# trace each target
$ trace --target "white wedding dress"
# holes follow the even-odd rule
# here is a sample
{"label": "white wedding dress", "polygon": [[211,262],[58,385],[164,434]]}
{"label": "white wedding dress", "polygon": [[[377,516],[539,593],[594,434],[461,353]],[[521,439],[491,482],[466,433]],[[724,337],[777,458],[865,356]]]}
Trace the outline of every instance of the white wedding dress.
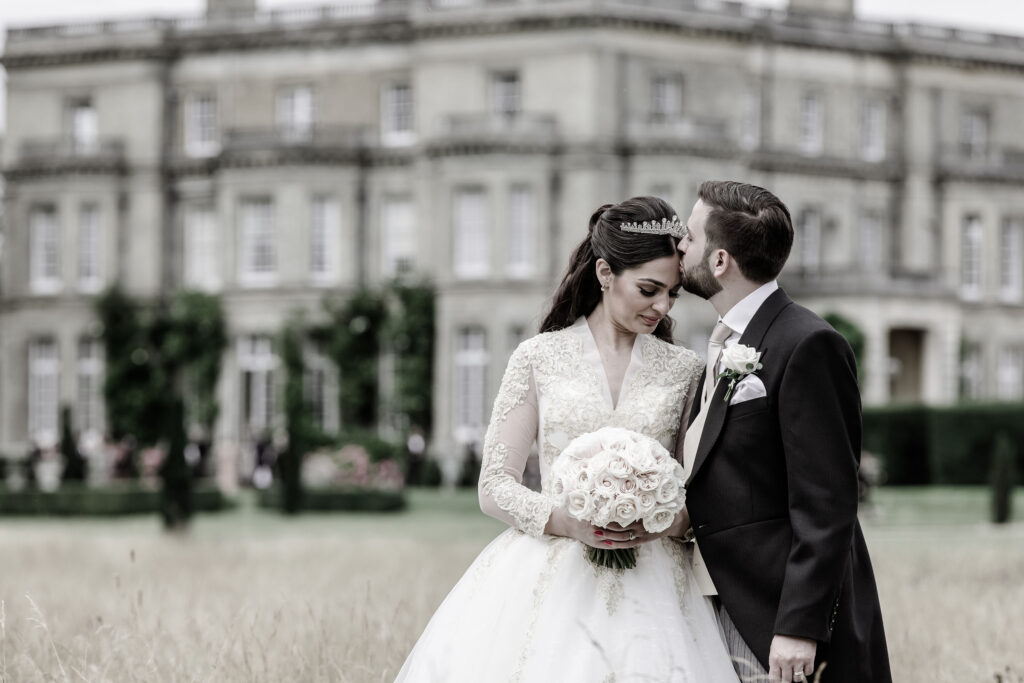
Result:
{"label": "white wedding dress", "polygon": [[[690,569],[689,551],[678,540],[660,539],[640,546],[635,569],[615,570],[591,565],[580,541],[543,534],[552,506],[547,491],[551,464],[573,437],[607,426],[623,427],[654,437],[673,452],[686,392],[704,368],[698,355],[647,335],[637,336],[616,407],[613,402],[597,346],[585,318],[569,329],[541,334],[521,344],[511,357],[494,406],[484,445],[480,491],[483,510],[511,525],[481,552],[435,613],[395,680],[413,683],[607,683],[654,682],[735,683],[737,679],[711,603],[698,590]],[[537,441],[543,492],[533,492],[520,483],[532,442]]]}

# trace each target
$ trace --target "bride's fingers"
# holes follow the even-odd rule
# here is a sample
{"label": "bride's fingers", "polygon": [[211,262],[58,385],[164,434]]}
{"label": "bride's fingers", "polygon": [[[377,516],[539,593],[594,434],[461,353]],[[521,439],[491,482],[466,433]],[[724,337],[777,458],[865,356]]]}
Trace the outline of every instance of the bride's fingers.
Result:
{"label": "bride's fingers", "polygon": [[631,541],[636,536],[635,532],[627,531],[617,531],[606,528],[596,528],[594,531],[594,535],[604,541],[619,542]]}

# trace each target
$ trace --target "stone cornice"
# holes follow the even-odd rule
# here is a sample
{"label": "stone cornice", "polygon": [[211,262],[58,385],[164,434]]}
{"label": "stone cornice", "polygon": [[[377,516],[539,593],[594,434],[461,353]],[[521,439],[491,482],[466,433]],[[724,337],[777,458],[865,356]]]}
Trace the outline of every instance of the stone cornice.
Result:
{"label": "stone cornice", "polygon": [[168,173],[176,177],[212,176],[222,171],[281,167],[286,166],[328,166],[351,167],[363,166],[373,168],[409,166],[415,162],[419,154],[415,148],[373,148],[350,146],[335,146],[331,147],[288,147],[238,151],[229,150],[215,156],[203,158],[176,157],[169,162]]}
{"label": "stone cornice", "polygon": [[52,177],[70,175],[103,175],[118,176],[127,174],[128,168],[124,160],[110,160],[64,159],[56,158],[51,160],[32,160],[20,161],[3,169],[3,176],[7,182],[15,182],[38,178]]}
{"label": "stone cornice", "polygon": [[[905,170],[902,164],[896,161],[868,162],[856,158],[821,156],[806,156],[781,150],[762,149],[749,154],[745,159],[751,169],[768,172],[856,179],[884,181],[891,182],[901,180],[905,175]],[[744,160],[742,154],[739,159]]]}
{"label": "stone cornice", "polygon": [[0,61],[8,70],[105,61],[168,59],[180,54],[387,43],[399,43],[529,32],[602,29],[635,30],[681,36],[710,37],[863,54],[952,65],[970,65],[1024,72],[1024,38],[914,25],[897,25],[810,17],[774,12],[703,11],[681,2],[679,9],[659,9],[628,2],[594,2],[588,3],[546,3],[541,7],[526,5],[503,11],[476,8],[440,9],[425,12],[407,11],[356,20],[335,17],[301,24],[180,26],[171,21],[149,29],[148,42],[128,41],[114,31],[92,35],[77,48],[75,34],[64,35],[56,27],[8,40],[7,51]]}

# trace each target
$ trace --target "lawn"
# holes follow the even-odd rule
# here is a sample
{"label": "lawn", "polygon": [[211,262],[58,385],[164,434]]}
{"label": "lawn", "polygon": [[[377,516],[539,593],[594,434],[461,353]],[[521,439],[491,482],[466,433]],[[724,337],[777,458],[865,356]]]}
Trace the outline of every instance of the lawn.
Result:
{"label": "lawn", "polygon": [[[306,515],[293,520],[245,506],[234,512],[200,517],[186,535],[165,535],[153,517],[113,520],[3,519],[0,526],[0,681],[274,681],[390,682],[411,645],[437,605],[482,547],[504,527],[479,513],[474,492],[411,491],[409,509],[403,513]],[[938,683],[957,681],[1024,682],[1024,521],[998,527],[987,523],[987,495],[984,489],[880,489],[862,515],[877,573],[896,680]],[[1017,520],[1024,518],[1024,491],[1017,492]]]}

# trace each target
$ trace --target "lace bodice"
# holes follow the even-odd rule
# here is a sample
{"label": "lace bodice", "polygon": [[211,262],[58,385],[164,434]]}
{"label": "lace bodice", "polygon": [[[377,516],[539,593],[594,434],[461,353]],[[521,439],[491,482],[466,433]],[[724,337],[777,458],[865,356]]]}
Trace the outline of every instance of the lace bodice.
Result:
{"label": "lace bodice", "polygon": [[[579,319],[572,327],[535,336],[524,342],[513,352],[499,390],[485,438],[479,491],[482,510],[532,536],[542,535],[553,505],[547,492],[551,464],[564,447],[576,436],[607,426],[623,427],[650,436],[674,453],[680,418],[690,386],[702,372],[704,363],[697,354],[646,335],[637,335],[616,406],[613,401],[596,342],[584,317]],[[538,446],[542,492],[533,491],[521,484],[526,462],[535,440]]]}

